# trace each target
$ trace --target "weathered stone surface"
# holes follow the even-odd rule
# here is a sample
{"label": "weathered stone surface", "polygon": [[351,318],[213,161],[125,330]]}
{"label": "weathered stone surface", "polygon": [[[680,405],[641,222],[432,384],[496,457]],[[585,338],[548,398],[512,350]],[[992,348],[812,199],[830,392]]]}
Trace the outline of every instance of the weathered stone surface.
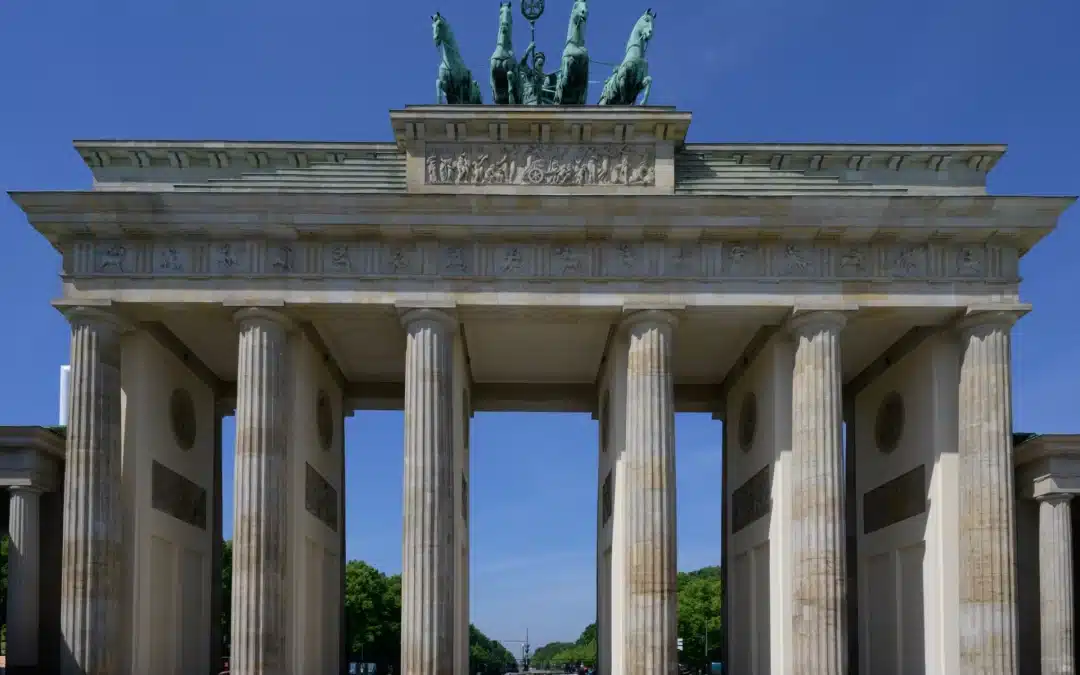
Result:
{"label": "weathered stone surface", "polygon": [[153,508],[169,515],[189,525],[203,530],[207,529],[207,516],[208,506],[206,489],[177,472],[155,460],[151,467],[151,501]]}
{"label": "weathered stone surface", "polygon": [[1070,505],[1072,494],[1052,494],[1039,500],[1039,555],[1041,670],[1042,675],[1075,675],[1072,538],[1072,523]]}
{"label": "weathered stone surface", "polygon": [[123,575],[121,500],[121,422],[120,339],[122,324],[110,314],[97,310],[80,308],[67,312],[72,328],[71,357],[71,398],[67,437],[68,444],[64,488],[63,545],[61,583],[61,631],[66,647],[61,656],[61,672],[71,675],[109,675],[120,672],[122,659],[117,645],[122,611],[120,600]]}
{"label": "weathered stone surface", "polygon": [[961,327],[962,359],[959,398],[959,497],[960,675],[1016,675],[1018,667],[1017,638],[1017,596],[1014,524],[1014,488],[1011,405],[1010,331],[1015,318],[1009,313],[991,312],[970,317]]}
{"label": "weathered stone surface", "polygon": [[792,494],[793,674],[798,675],[845,675],[847,658],[846,609],[845,506],[843,497],[841,361],[839,335],[846,321],[841,313],[813,312],[795,318],[790,326],[795,343],[795,358],[792,391]]}
{"label": "weathered stone surface", "polygon": [[286,627],[287,493],[287,427],[289,400],[287,394],[288,332],[293,326],[283,315],[265,309],[245,309],[237,313],[236,320],[240,327],[237,388],[235,465],[236,481],[233,552],[232,637],[230,670],[241,675],[284,675],[288,672]]}
{"label": "weathered stone surface", "polygon": [[38,665],[39,632],[40,552],[41,523],[40,518],[40,489],[32,487],[16,487],[11,489],[8,531],[9,537],[7,580],[7,605],[6,666],[9,670],[22,667],[33,667]]}
{"label": "weathered stone surface", "polygon": [[305,463],[305,507],[308,512],[332,530],[336,532],[338,528],[338,496],[337,491],[310,463]]}
{"label": "weathered stone surface", "polygon": [[655,183],[655,152],[652,145],[580,144],[553,145],[535,144],[489,144],[460,143],[456,144],[429,144],[426,149],[426,183],[437,185],[471,184],[476,185],[633,185],[650,186]]}
{"label": "weathered stone surface", "polygon": [[628,337],[625,422],[625,478],[627,482],[627,573],[628,593],[625,619],[626,634],[625,675],[673,675],[678,672],[677,629],[677,585],[675,454],[672,355],[672,335],[676,320],[670,313],[644,310],[631,315],[626,322]]}
{"label": "weathered stone surface", "polygon": [[454,645],[456,618],[454,602],[456,552],[454,542],[455,497],[454,493],[452,404],[453,380],[452,348],[457,324],[451,316],[438,310],[416,309],[405,313],[401,320],[407,332],[405,406],[404,529],[402,579],[401,664],[404,675],[455,675]]}

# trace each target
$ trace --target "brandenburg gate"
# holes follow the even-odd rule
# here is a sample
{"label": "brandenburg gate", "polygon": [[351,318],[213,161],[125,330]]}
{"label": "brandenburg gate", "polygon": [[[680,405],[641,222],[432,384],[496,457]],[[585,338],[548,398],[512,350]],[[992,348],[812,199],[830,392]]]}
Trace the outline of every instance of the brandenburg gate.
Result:
{"label": "brandenburg gate", "polygon": [[[220,603],[232,602],[231,671],[245,675],[343,672],[344,417],[361,408],[405,410],[401,671],[406,675],[464,675],[468,672],[469,420],[475,410],[591,412],[599,422],[596,550],[600,672],[606,675],[673,675],[677,670],[675,412],[707,412],[724,421],[723,514],[724,608],[729,672],[834,675],[850,672],[1014,675],[1018,670],[1016,503],[1011,412],[1010,330],[1030,307],[1021,300],[1018,260],[1054,227],[1071,198],[989,195],[986,175],[1005,152],[1002,146],[687,143],[691,114],[666,107],[625,105],[614,95],[613,105],[418,105],[390,112],[393,143],[336,143],[108,141],[75,144],[94,176],[90,191],[13,193],[31,223],[62,255],[62,290],[55,304],[70,320],[72,388],[62,489],[61,670],[66,673],[207,673],[216,668]],[[218,598],[221,528],[220,419],[236,411],[233,597]],[[1072,557],[1047,539],[1046,564],[1072,573]],[[13,496],[13,521],[36,524]],[[1068,500],[1046,522],[1069,525]],[[1054,629],[1072,633],[1071,602]]]}

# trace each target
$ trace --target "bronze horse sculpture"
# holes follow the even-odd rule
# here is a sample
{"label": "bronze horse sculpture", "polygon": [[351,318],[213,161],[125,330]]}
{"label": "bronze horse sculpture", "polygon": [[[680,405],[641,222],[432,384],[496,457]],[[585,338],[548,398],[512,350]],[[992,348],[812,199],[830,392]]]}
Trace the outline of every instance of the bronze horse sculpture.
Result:
{"label": "bronze horse sculpture", "polygon": [[599,102],[600,105],[634,105],[639,95],[643,95],[641,105],[647,105],[653,79],[648,74],[648,63],[645,57],[647,48],[653,34],[653,25],[656,14],[649,8],[636,23],[627,42],[624,58],[605,82]]}
{"label": "bronze horse sculpture", "polygon": [[440,49],[442,58],[436,83],[437,91],[436,103],[459,104],[479,104],[483,103],[479,86],[472,77],[471,71],[464,64],[458,46],[448,22],[438,11],[432,18],[433,38],[436,46]]}

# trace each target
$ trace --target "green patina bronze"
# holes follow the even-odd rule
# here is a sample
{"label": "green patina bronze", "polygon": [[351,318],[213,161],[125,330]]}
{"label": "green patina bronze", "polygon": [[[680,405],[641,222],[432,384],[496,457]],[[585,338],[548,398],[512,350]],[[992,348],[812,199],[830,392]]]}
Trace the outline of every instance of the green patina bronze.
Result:
{"label": "green patina bronze", "polygon": [[459,104],[479,104],[483,102],[479,86],[462,60],[458,46],[448,22],[438,12],[432,16],[433,37],[435,44],[441,51],[442,56],[437,81],[437,96],[436,103]]}
{"label": "green patina bronze", "polygon": [[649,8],[635,24],[627,43],[623,60],[606,80],[599,102],[600,105],[632,105],[636,103],[638,96],[642,94],[642,105],[647,105],[652,79],[648,74],[648,65],[645,54],[653,33],[653,27],[656,14]]}
{"label": "green patina bronze", "polygon": [[[544,11],[544,0],[519,0],[521,13],[530,24],[532,40],[520,60],[516,58],[513,47],[513,14],[511,0],[501,0],[499,7],[498,29],[495,49],[490,59],[490,83],[493,103],[507,105],[583,105],[587,103],[590,59],[585,43],[588,18],[588,0],[573,0],[567,34],[559,69],[548,74],[544,70],[546,59],[535,43],[535,23]],[[642,106],[647,104],[651,86],[645,54],[652,35],[656,13],[647,9],[634,26],[622,61],[605,81],[599,105],[635,105],[640,95]],[[432,18],[435,43],[442,55],[437,84],[437,103],[478,104],[483,102],[479,87],[464,63],[448,22],[437,12]]]}

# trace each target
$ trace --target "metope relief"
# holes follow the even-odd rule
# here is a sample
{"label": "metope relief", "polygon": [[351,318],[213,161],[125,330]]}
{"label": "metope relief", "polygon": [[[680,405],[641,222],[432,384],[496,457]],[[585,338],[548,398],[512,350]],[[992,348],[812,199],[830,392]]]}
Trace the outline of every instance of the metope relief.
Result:
{"label": "metope relief", "polygon": [[425,183],[431,185],[516,185],[561,186],[653,186],[655,182],[655,150],[649,145],[601,144],[549,145],[545,144],[487,144],[457,143],[453,144],[428,144],[425,156]]}
{"label": "metope relief", "polygon": [[781,281],[811,279],[834,280],[1017,282],[1017,249],[966,245],[935,245],[898,243],[856,244],[804,242],[720,241],[715,242],[577,241],[568,242],[435,240],[420,242],[393,239],[326,242],[209,241],[196,243],[180,241],[143,242],[128,241],[88,244],[73,242],[65,252],[65,265],[77,276],[126,277],[289,277],[300,273],[311,278],[386,277],[609,280],[614,279],[716,279]]}
{"label": "metope relief", "polygon": [[307,511],[333,531],[337,533],[338,525],[338,501],[336,489],[315,469],[309,464],[305,464],[306,471],[305,478],[305,507]]}
{"label": "metope relief", "polygon": [[158,462],[153,460],[151,468],[151,496],[152,508],[199,529],[206,530],[207,524],[207,491],[196,483]]}

